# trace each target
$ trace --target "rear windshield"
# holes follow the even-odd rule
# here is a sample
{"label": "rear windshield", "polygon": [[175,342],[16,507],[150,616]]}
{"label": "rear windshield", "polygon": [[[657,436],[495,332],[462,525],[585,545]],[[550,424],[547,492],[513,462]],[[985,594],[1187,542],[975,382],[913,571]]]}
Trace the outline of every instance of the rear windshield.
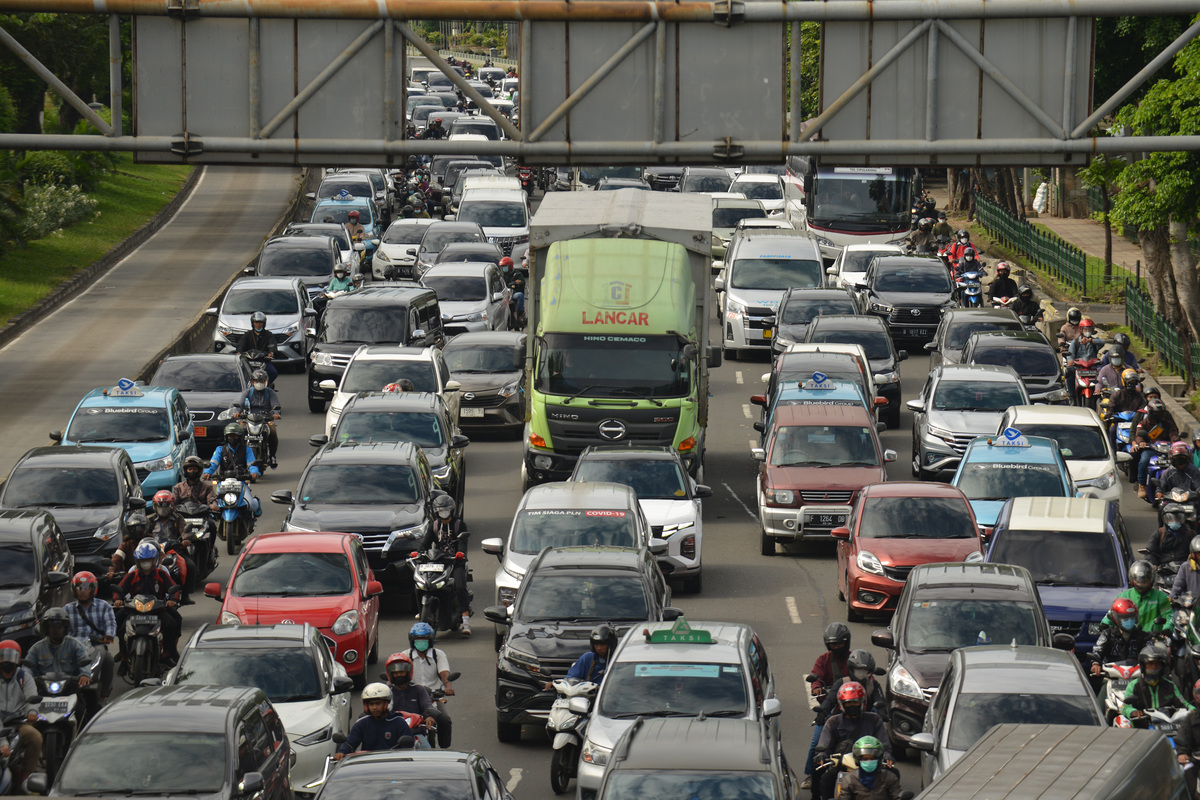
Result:
{"label": "rear windshield", "polygon": [[487,283],[484,278],[472,276],[431,276],[427,275],[422,279],[422,283],[436,292],[439,301],[448,302],[460,302],[481,301],[488,298]]}
{"label": "rear windshield", "polygon": [[1016,321],[967,321],[949,325],[947,332],[944,347],[960,350],[966,343],[971,334],[980,331],[1011,330],[1021,330],[1022,326]]}
{"label": "rear windshield", "polygon": [[790,299],[784,307],[779,322],[783,324],[806,324],[811,322],[816,316],[856,314],[857,310],[853,299],[847,298],[828,298],[817,300],[811,300],[800,298]]}
{"label": "rear windshield", "polygon": [[382,237],[382,243],[389,244],[418,244],[424,235],[426,226],[418,224],[391,224]]}
{"label": "rear windshield", "polygon": [[292,317],[299,315],[298,297],[296,291],[290,288],[271,289],[242,287],[235,285],[228,292],[221,308],[221,313],[227,315],[248,315],[260,311],[268,315],[268,327],[271,326],[270,315],[283,314]]}
{"label": "rear windshield", "polygon": [[786,290],[792,288],[819,288],[823,283],[823,270],[820,260],[778,258],[763,257],[765,258],[745,258],[735,260],[731,270],[730,287],[750,290]]}
{"label": "rear windshield", "polygon": [[725,206],[713,208],[712,216],[712,228],[735,228],[738,222],[744,219],[766,218],[767,214],[763,207],[748,207]]}
{"label": "rear windshield", "polygon": [[1052,351],[1048,348],[1017,347],[1005,346],[989,346],[985,348],[977,348],[972,357],[972,363],[1012,367],[1018,375],[1023,376],[1057,374],[1060,370],[1059,364]]}
{"label": "rear windshield", "polygon": [[[649,602],[641,579],[634,571],[620,571],[624,574],[587,575],[571,574],[535,574],[527,578],[520,591],[518,613],[523,620],[569,620],[574,622],[635,620],[643,621],[649,618]],[[568,573],[577,573],[577,570],[564,570]]]}
{"label": "rear windshield", "polygon": [[806,342],[813,343],[826,343],[857,344],[862,346],[869,360],[889,359],[892,355],[890,340],[885,331],[824,329],[823,328],[810,329]]}

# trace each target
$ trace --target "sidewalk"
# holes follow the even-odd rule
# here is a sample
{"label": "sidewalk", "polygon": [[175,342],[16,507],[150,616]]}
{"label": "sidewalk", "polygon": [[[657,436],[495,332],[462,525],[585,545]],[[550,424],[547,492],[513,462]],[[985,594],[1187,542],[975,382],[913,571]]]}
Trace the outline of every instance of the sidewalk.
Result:
{"label": "sidewalk", "polygon": [[[1036,217],[1029,221],[1044,225],[1065,241],[1074,245],[1090,256],[1103,260],[1105,247],[1105,233],[1103,224],[1093,219],[1074,219],[1051,217]],[[1140,247],[1131,243],[1125,237],[1114,232],[1112,236],[1112,260],[1115,265],[1121,266],[1131,272],[1135,272],[1137,263],[1144,258]]]}

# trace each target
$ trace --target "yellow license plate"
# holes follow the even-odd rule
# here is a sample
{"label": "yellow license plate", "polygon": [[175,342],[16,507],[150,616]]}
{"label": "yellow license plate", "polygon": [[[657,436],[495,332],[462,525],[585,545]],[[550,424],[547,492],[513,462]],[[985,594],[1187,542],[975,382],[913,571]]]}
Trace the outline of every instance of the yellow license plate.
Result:
{"label": "yellow license plate", "polygon": [[194,437],[205,437],[207,434],[207,427],[197,426],[194,429]]}
{"label": "yellow license plate", "polygon": [[770,339],[773,334],[773,329],[764,329],[763,335],[764,339]]}

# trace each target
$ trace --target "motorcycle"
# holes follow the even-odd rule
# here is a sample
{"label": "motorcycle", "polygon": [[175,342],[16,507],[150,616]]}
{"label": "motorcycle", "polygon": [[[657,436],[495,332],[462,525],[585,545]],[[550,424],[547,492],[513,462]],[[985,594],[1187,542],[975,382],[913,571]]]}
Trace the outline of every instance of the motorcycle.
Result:
{"label": "motorcycle", "polygon": [[[1124,451],[1133,455],[1133,422],[1136,412],[1132,411],[1124,411],[1113,414],[1108,417],[1110,424],[1115,425],[1115,439],[1117,451]],[[1130,482],[1136,482],[1137,472],[1137,458],[1132,458],[1124,464],[1128,475]]]}
{"label": "motorcycle", "polygon": [[81,718],[84,711],[80,706],[78,678],[60,673],[51,673],[36,680],[40,700],[37,704],[38,719],[34,724],[43,737],[42,757],[46,770],[48,784],[53,785],[54,779],[64,760],[68,750],[82,724]]}
{"label": "motorcycle", "polygon": [[197,583],[215,569],[218,562],[217,553],[213,543],[215,536],[215,525],[212,514],[207,506],[194,500],[188,500],[178,505],[177,510],[184,521],[186,535],[192,542],[189,554],[196,565],[199,573],[196,577]]}
{"label": "motorcycle", "polygon": [[[271,360],[271,355],[263,351],[255,351],[242,352],[242,356],[245,361],[250,372],[252,374],[257,370],[261,369],[270,373],[266,368],[267,363]],[[271,380],[270,386],[274,389],[274,382]]]}
{"label": "motorcycle", "polygon": [[1176,488],[1165,494],[1161,501],[1155,501],[1159,508],[1159,525],[1163,523],[1163,515],[1169,512],[1178,512],[1183,514],[1187,523],[1194,525],[1197,520],[1197,498],[1195,493],[1178,488]]}
{"label": "motorcycle", "polygon": [[270,436],[270,426],[275,425],[273,416],[258,410],[247,410],[234,406],[217,416],[219,420],[236,419],[241,425],[245,435],[246,443],[256,455],[256,464],[262,470],[265,465],[275,468],[274,453],[270,452],[269,444]]}
{"label": "motorcycle", "polygon": [[1175,739],[1190,712],[1187,707],[1175,709],[1150,709],[1145,711],[1143,716],[1129,718],[1133,728],[1146,728],[1159,731],[1165,734],[1174,748]]}
{"label": "motorcycle", "polygon": [[1121,709],[1124,703],[1125,692],[1129,684],[1140,675],[1140,667],[1137,662],[1129,660],[1102,664],[1102,675],[1104,679],[1104,687],[1101,693],[1106,723],[1111,725],[1116,718],[1121,715]]}
{"label": "motorcycle", "polygon": [[532,196],[535,186],[535,174],[533,169],[525,166],[519,166],[517,169],[517,175],[522,189],[528,196]]}
{"label": "motorcycle", "polygon": [[957,276],[956,281],[961,306],[965,308],[981,308],[983,304],[982,280],[987,272],[981,267],[977,270],[972,270],[964,272]]}
{"label": "motorcycle", "polygon": [[1068,367],[1074,369],[1075,391],[1075,406],[1094,408],[1097,394],[1096,382],[1099,369],[1099,360],[1095,358],[1079,358],[1069,362]]}
{"label": "motorcycle", "polygon": [[1149,445],[1154,451],[1149,463],[1147,474],[1148,478],[1147,485],[1151,487],[1156,486],[1158,481],[1169,467],[1169,451],[1171,443],[1166,441],[1156,441]]}
{"label": "motorcycle", "polygon": [[553,752],[550,771],[551,785],[555,794],[567,793],[570,781],[576,777],[581,746],[585,738],[586,727],[589,719],[591,703],[599,687],[597,683],[571,678],[553,680],[553,686],[557,695],[550,709],[546,724],[547,732],[552,739]]}
{"label": "motorcycle", "polygon": [[250,536],[254,526],[253,507],[253,498],[249,490],[248,471],[240,466],[233,475],[219,473],[216,488],[220,516],[217,529],[218,538],[224,539],[228,555],[235,555],[242,542]]}
{"label": "motorcycle", "polygon": [[127,680],[133,685],[139,685],[143,679],[161,677],[162,671],[161,655],[163,642],[161,620],[161,615],[166,609],[165,601],[149,595],[138,595],[124,601],[128,612],[124,621],[125,651],[129,661]]}
{"label": "motorcycle", "polygon": [[[23,762],[25,749],[19,738],[19,727],[26,722],[27,716],[25,712],[20,711],[7,715],[0,723],[0,743],[6,744],[11,752],[7,757],[0,756],[0,795],[18,794],[23,792],[15,791],[14,787],[21,787],[26,776],[17,766]],[[40,697],[35,697],[33,703],[40,703]]]}
{"label": "motorcycle", "polygon": [[[456,631],[461,627],[462,611],[458,606],[457,592],[453,578],[454,568],[465,563],[465,554],[460,551],[454,552],[444,551],[435,547],[423,553],[416,551],[411,552],[408,564],[412,568],[418,618],[430,625],[437,631],[449,630]],[[472,580],[468,573],[467,581]]]}
{"label": "motorcycle", "polygon": [[1180,686],[1192,686],[1196,680],[1200,678],[1200,634],[1196,630],[1194,617],[1195,613],[1196,597],[1189,593],[1172,601],[1172,625],[1169,635],[1168,645],[1171,657],[1171,670]]}

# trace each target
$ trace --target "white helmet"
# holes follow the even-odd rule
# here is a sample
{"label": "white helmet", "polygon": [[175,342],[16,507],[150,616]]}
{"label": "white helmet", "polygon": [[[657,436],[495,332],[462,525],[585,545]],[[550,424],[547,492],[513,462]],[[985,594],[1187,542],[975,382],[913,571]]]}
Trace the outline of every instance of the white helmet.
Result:
{"label": "white helmet", "polygon": [[374,700],[385,700],[390,702],[392,698],[392,693],[391,689],[387,684],[380,682],[373,682],[365,687],[362,692],[361,698],[364,703]]}

